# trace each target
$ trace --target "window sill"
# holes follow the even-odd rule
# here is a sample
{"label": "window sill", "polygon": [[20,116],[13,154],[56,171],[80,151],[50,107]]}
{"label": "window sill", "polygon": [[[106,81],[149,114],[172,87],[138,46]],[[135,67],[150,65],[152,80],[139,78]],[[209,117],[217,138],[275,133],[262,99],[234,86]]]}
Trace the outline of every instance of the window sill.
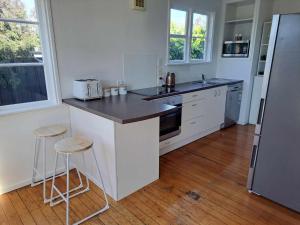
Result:
{"label": "window sill", "polygon": [[15,115],[16,114],[25,113],[35,111],[46,109],[55,108],[61,105],[60,103],[48,101],[44,101],[46,102],[39,102],[27,103],[9,106],[4,106],[0,107],[0,117],[3,116]]}
{"label": "window sill", "polygon": [[175,66],[190,65],[195,65],[204,64],[208,64],[212,62],[210,61],[195,61],[193,62],[173,62],[175,63],[169,62],[165,65],[168,66]]}

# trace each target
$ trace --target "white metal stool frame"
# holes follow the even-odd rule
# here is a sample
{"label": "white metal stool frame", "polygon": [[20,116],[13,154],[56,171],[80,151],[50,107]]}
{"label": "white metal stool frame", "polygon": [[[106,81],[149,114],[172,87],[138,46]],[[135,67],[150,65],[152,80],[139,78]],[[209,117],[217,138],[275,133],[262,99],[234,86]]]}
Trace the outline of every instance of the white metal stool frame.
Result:
{"label": "white metal stool frame", "polygon": [[[52,180],[52,176],[48,177],[47,178],[46,167],[46,163],[47,165],[46,158],[46,139],[50,137],[56,137],[62,135],[63,139],[67,130],[65,132],[50,136],[40,136],[34,135],[36,136],[35,141],[35,145],[34,162],[32,176],[31,187],[34,187],[38,185],[43,184],[43,196],[44,202],[45,204],[50,202],[50,198],[47,198],[46,193],[46,182]],[[38,163],[39,155],[41,150],[41,146],[40,145],[42,141],[43,143],[43,148],[42,146],[43,152],[43,175],[40,174],[37,167],[38,167]],[[77,190],[83,187],[81,176],[78,170],[76,169],[80,181],[80,185],[74,189],[70,190],[72,192]],[[66,174],[66,171],[56,175],[58,176],[62,176]],[[37,181],[36,182],[37,176],[37,174],[39,179],[41,180]],[[66,162],[65,164],[65,169],[66,167]]]}
{"label": "white metal stool frame", "polygon": [[[70,198],[72,198],[86,192],[90,190],[89,185],[89,180],[86,174],[86,183],[87,187],[84,189],[72,195],[69,193],[73,190],[69,190],[70,186],[69,184],[70,180],[69,174],[70,164],[70,156],[75,153],[64,153],[56,151],[55,163],[53,176],[52,179],[51,195],[50,200],[50,205],[51,207],[56,205],[62,202],[66,202],[66,225],[69,225],[69,218],[70,202]],[[55,186],[56,170],[58,158],[59,154],[62,154],[66,159],[66,172],[67,176],[66,185],[66,192],[64,193],[60,192],[60,190]],[[74,223],[73,225],[78,225],[105,211],[109,209],[109,205],[103,180],[98,163],[94,150],[93,146],[92,146],[87,150],[91,149],[93,157],[95,161],[97,169],[100,179],[106,203],[104,207],[92,214],[79,221]],[[85,151],[81,152],[76,152],[82,154],[83,166],[86,173],[87,170],[84,155]],[[56,199],[61,196],[61,199],[55,202],[52,201]],[[58,194],[57,196],[53,196],[54,194],[54,189]]]}

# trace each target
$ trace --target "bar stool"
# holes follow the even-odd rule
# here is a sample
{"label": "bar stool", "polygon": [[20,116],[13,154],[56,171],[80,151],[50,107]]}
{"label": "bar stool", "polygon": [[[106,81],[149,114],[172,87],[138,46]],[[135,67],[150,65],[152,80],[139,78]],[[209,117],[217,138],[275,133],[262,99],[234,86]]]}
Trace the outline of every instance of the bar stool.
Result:
{"label": "bar stool", "polygon": [[[34,162],[33,169],[31,186],[33,187],[42,183],[43,183],[43,195],[44,203],[47,203],[51,200],[47,198],[46,193],[46,183],[47,181],[52,179],[52,177],[47,178],[46,170],[47,166],[46,155],[46,143],[48,138],[62,136],[62,139],[67,131],[67,129],[65,126],[61,125],[51,125],[49,126],[41,127],[37,129],[33,132],[35,136],[35,147]],[[43,153],[43,163],[42,167],[43,171],[42,174],[39,172],[38,167],[38,162],[41,149],[40,145],[42,141],[43,145],[42,149]],[[36,182],[37,176],[37,174],[40,180]],[[60,176],[64,175],[66,173],[61,173]],[[78,176],[80,176],[79,172],[77,171],[78,172]],[[81,187],[83,186],[81,181]]]}
{"label": "bar stool", "polygon": [[[87,171],[86,164],[84,156],[84,153],[91,151],[93,157],[97,168],[98,175],[99,175],[105,200],[106,203],[104,207],[94,213],[79,221],[73,224],[80,224],[105,211],[109,208],[108,200],[106,194],[105,188],[99,165],[93,148],[93,142],[89,140],[82,137],[70,137],[62,140],[56,143],[55,146],[56,153],[54,171],[53,175],[51,191],[50,206],[56,205],[64,201],[66,202],[66,224],[69,225],[69,217],[70,199],[76,196],[85,192],[89,191],[89,180],[86,173]],[[86,177],[86,188],[74,194],[70,195],[70,176],[69,172],[70,168],[70,157],[74,154],[81,154],[83,163],[83,167]],[[59,155],[63,156],[66,161],[66,172],[67,176],[66,185],[66,192],[62,193],[55,185],[56,173],[57,162]],[[61,199],[54,202],[53,200],[58,197],[56,195],[54,198],[54,191],[56,191]]]}

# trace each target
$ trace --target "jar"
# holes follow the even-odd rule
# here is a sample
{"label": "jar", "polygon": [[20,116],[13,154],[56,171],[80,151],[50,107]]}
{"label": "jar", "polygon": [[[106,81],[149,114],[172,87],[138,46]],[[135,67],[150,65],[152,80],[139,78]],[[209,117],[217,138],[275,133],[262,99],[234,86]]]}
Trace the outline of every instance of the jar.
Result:
{"label": "jar", "polygon": [[126,85],[123,85],[119,86],[119,94],[122,95],[126,95],[127,93],[127,86]]}
{"label": "jar", "polygon": [[119,88],[117,87],[111,87],[111,96],[117,96],[119,93]]}
{"label": "jar", "polygon": [[104,91],[104,97],[110,97],[111,95],[111,89],[109,88],[105,88]]}

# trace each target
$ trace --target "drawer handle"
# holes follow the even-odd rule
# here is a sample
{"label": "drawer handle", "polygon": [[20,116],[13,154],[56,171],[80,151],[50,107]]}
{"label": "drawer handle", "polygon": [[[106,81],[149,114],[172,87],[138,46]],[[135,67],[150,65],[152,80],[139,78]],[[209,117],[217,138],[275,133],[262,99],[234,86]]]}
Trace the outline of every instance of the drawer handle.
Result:
{"label": "drawer handle", "polygon": [[193,98],[198,97],[198,95],[192,95]]}
{"label": "drawer handle", "polygon": [[193,104],[192,107],[198,106],[197,105],[197,104]]}
{"label": "drawer handle", "polygon": [[197,123],[194,121],[189,124],[194,125]]}

